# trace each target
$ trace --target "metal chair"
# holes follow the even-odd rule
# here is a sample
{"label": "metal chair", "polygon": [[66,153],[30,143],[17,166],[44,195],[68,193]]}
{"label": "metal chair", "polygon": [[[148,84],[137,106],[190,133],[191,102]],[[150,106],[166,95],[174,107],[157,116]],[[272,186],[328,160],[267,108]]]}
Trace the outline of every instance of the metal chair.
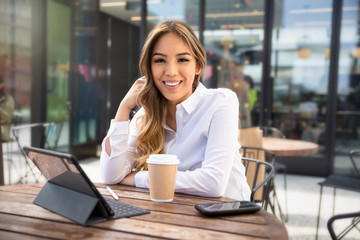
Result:
{"label": "metal chair", "polygon": [[27,183],[27,179],[31,176],[37,183],[41,178],[41,174],[37,170],[32,162],[28,158],[26,154],[23,149],[23,146],[28,145],[26,146],[31,146],[30,136],[31,137],[32,130],[39,131],[44,137],[44,144],[43,148],[52,150],[56,150],[58,145],[59,138],[61,134],[62,128],[63,123],[47,122],[49,123],[36,123],[21,125],[13,128],[13,134],[16,142],[20,151],[20,157],[25,158],[25,173],[19,179],[17,183]]}
{"label": "metal chair", "polygon": [[360,170],[359,166],[356,161],[360,159],[360,150],[353,150],[349,152],[349,157],[353,166],[354,174],[353,176],[340,175],[334,174],[330,175],[323,181],[319,183],[320,187],[320,196],[318,214],[317,220],[316,235],[316,240],[318,237],[318,233],[320,217],[321,204],[322,198],[322,194],[323,188],[324,186],[333,188],[333,214],[334,216],[335,207],[335,203],[336,189],[341,189],[349,191],[358,192],[360,192]]}
{"label": "metal chair", "polygon": [[[353,229],[356,228],[360,233],[360,228],[357,227],[357,226],[360,222],[360,212],[353,212],[355,213],[338,214],[333,216],[328,220],[327,225],[328,230],[330,235],[333,240],[338,240],[342,239],[345,235]],[[337,235],[336,235],[334,230],[333,225],[336,220],[340,220],[341,219],[352,219],[351,224],[342,231]]]}
{"label": "metal chair", "polygon": [[[274,152],[267,150],[262,148],[256,147],[241,146],[240,151],[242,155],[242,156],[247,157],[254,158],[259,160],[263,160],[272,165],[274,169],[274,177],[276,174],[276,170],[274,164],[276,161],[276,157]],[[286,218],[281,207],[278,199],[274,181],[272,181],[271,180],[269,196],[270,195],[269,199],[267,203],[270,207],[270,208],[272,212],[276,217],[278,211],[279,216],[278,216],[281,221],[285,222]]]}
{"label": "metal chair", "polygon": [[[269,200],[269,194],[271,190],[272,180],[275,172],[274,167],[270,163],[256,159],[250,158],[242,157],[242,162],[246,169],[245,174],[247,178],[251,191],[250,201],[259,203],[260,202],[262,207],[266,210]],[[263,189],[261,199],[260,201],[255,201],[255,195],[262,187]]]}
{"label": "metal chair", "polygon": [[[3,152],[4,160],[6,160],[8,168],[8,183],[11,184],[11,169],[12,169],[14,165],[13,156],[14,155],[13,148],[13,144],[15,144],[15,140],[14,140],[11,135],[11,139],[7,141],[4,141],[3,139],[3,144],[5,144],[6,148],[7,149]],[[15,112],[14,112],[12,116],[11,124],[11,128],[15,127],[21,124],[22,122],[23,116],[21,113]]]}
{"label": "metal chair", "polygon": [[[276,159],[273,164],[276,172],[275,174],[281,172],[279,173],[283,173],[284,179],[284,190],[285,208],[284,221],[287,222],[288,218],[288,210],[287,191],[287,169],[286,165],[278,161],[280,160]],[[280,130],[277,128],[269,126],[260,126],[260,127],[263,131],[263,136],[270,137],[281,138],[285,139],[286,137],[284,133]]]}

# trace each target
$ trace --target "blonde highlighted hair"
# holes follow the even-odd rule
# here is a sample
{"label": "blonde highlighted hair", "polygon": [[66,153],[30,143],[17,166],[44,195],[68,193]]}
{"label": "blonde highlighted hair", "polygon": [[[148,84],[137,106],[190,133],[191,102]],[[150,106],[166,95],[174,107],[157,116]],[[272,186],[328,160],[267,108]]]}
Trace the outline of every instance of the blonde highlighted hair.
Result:
{"label": "blonde highlighted hair", "polygon": [[[156,26],[150,33],[143,47],[140,59],[139,66],[141,74],[146,77],[146,82],[137,99],[139,105],[144,108],[144,114],[137,121],[138,134],[137,141],[137,149],[136,149],[138,156],[136,169],[138,171],[142,169],[146,170],[147,168],[146,160],[150,154],[164,153],[164,144],[165,134],[163,126],[166,120],[167,114],[167,99],[162,96],[162,95],[155,85],[151,71],[151,60],[154,47],[158,39],[166,33],[173,33],[180,37],[189,48],[196,60],[196,68],[204,69],[206,62],[206,52],[204,48],[189,25],[182,21],[165,21]],[[195,76],[193,86],[194,90],[199,84],[201,74]]]}

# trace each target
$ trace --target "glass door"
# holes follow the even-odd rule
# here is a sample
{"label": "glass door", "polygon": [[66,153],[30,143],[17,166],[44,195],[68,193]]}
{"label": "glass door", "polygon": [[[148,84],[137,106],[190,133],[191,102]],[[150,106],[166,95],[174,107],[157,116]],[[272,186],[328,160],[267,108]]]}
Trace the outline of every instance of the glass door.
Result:
{"label": "glass door", "polygon": [[[35,53],[32,50],[32,31],[37,28],[32,25],[33,18],[32,13],[33,7],[31,2],[13,1],[7,0],[5,1],[1,1],[0,6],[0,77],[4,83],[4,92],[10,95],[14,102],[15,106],[14,113],[20,117],[21,115],[22,123],[29,123],[31,118],[31,105],[32,81],[32,73],[34,65],[32,62],[32,58]],[[3,101],[3,96],[0,92],[0,102]]]}
{"label": "glass door", "polygon": [[305,1],[288,0],[284,1],[276,1],[276,4],[282,4],[283,13],[275,15],[275,21],[273,32],[272,49],[271,74],[274,80],[273,89],[273,102],[272,106],[273,118],[273,125],[282,130],[285,134],[287,138],[296,139],[300,139],[319,143],[323,143],[322,134],[324,130],[326,114],[325,104],[327,95],[330,50],[332,4],[332,0],[312,1],[311,0]]}
{"label": "glass door", "polygon": [[[58,143],[57,146],[57,150],[68,151],[69,135],[69,115],[67,105],[68,95],[70,48],[70,5],[53,0],[47,1],[47,58],[46,56],[47,64],[47,87],[46,122],[55,122],[62,125]],[[61,22],[57,21],[62,18]]]}
{"label": "glass door", "polygon": [[340,45],[338,71],[338,79],[336,97],[337,102],[336,107],[335,149],[334,168],[334,172],[338,174],[344,174],[348,175],[355,174],[348,155],[350,150],[359,149],[360,145],[360,36],[359,19],[360,13],[358,0],[343,0],[342,17],[342,22],[340,36]]}
{"label": "glass door", "polygon": [[97,100],[101,95],[97,80],[97,59],[98,9],[98,2],[95,0],[86,0],[82,1],[71,1],[71,34],[70,64],[69,99],[68,105],[70,114],[70,152],[75,155],[79,159],[89,156],[96,156],[97,152],[97,135],[98,120],[97,115],[98,109]]}
{"label": "glass door", "polygon": [[326,120],[328,113],[326,107],[326,103],[328,96],[328,87],[330,56],[330,50],[332,23],[332,0],[323,0],[317,1],[305,0],[301,1],[293,0],[276,0],[275,3],[280,11],[274,13],[274,23],[272,37],[271,72],[271,76],[273,79],[272,100],[272,111],[271,124],[282,131],[288,139],[299,139],[314,142],[319,144],[320,148],[319,152],[311,162],[307,162],[310,158],[302,159],[297,162],[293,160],[293,170],[302,165],[300,172],[304,169],[310,174],[316,174],[317,169],[309,166],[315,164],[317,159],[320,166],[325,163],[324,155]]}
{"label": "glass door", "polygon": [[163,0],[161,1],[147,1],[147,31],[149,32],[158,24],[164,21],[169,20],[179,20],[187,22],[198,36],[198,26],[199,18],[198,14],[199,10],[199,1],[195,1],[179,0],[175,1],[171,0]]}
{"label": "glass door", "polygon": [[208,0],[206,4],[204,39],[204,44],[208,56],[204,79],[204,83],[207,87],[214,88],[223,87],[232,89],[237,95],[239,99],[240,124],[239,128],[244,128],[259,124],[259,112],[260,106],[259,101],[262,73],[262,59],[264,32],[264,15],[265,1],[261,0],[243,1],[238,1],[234,0],[224,1]]}

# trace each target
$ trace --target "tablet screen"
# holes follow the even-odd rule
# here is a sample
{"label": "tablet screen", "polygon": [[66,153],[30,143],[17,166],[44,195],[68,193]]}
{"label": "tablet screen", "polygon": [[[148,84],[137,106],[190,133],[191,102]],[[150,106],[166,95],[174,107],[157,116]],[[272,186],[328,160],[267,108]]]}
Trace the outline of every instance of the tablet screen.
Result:
{"label": "tablet screen", "polygon": [[89,184],[85,178],[80,172],[80,167],[76,160],[72,155],[63,153],[55,152],[50,151],[42,149],[28,148],[25,147],[24,149],[28,156],[48,181],[55,184],[96,197],[98,196],[91,187],[92,183]]}

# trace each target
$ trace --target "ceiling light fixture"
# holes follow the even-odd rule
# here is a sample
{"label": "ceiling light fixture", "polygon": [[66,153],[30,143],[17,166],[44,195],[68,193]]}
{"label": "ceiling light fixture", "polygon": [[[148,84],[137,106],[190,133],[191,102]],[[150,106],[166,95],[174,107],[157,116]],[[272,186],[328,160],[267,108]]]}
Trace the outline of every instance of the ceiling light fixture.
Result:
{"label": "ceiling light fixture", "polygon": [[258,28],[263,28],[264,26],[264,25],[260,23],[261,24],[228,24],[222,25],[221,24],[220,29],[241,29]]}
{"label": "ceiling light fixture", "polygon": [[[205,14],[205,17],[208,18],[222,18],[239,17],[258,16],[263,16],[264,14],[264,12],[254,11],[252,12],[234,13],[221,13]],[[140,21],[142,17],[138,16],[133,16],[132,18],[131,16],[131,21]],[[163,19],[168,18],[170,17],[160,16],[155,17],[158,19]],[[149,19],[149,17],[148,16],[147,20],[157,20],[155,19]],[[176,19],[180,19],[177,15]],[[258,24],[253,24],[256,25]]]}
{"label": "ceiling light fixture", "polygon": [[122,6],[126,6],[126,2],[102,2],[101,4],[100,2],[100,7],[113,7]]}
{"label": "ceiling light fixture", "polygon": [[326,59],[330,59],[330,56],[331,52],[329,48],[325,49],[325,57]]}
{"label": "ceiling light fixture", "polygon": [[217,13],[205,14],[205,17],[208,18],[224,18],[237,17],[254,16],[263,16],[264,14],[264,12],[254,11],[250,12],[246,12],[228,13]]}
{"label": "ceiling light fixture", "polygon": [[356,46],[358,47],[353,48],[352,52],[352,56],[357,59],[360,58],[360,46]]}
{"label": "ceiling light fixture", "polygon": [[310,57],[312,52],[310,48],[299,48],[298,51],[298,56],[301,58],[305,59]]}
{"label": "ceiling light fixture", "polygon": [[[311,9],[297,9],[289,10],[289,13],[291,14],[295,14],[312,13],[331,12],[333,11],[332,8],[315,8]],[[345,11],[358,11],[359,9],[359,7],[355,6],[351,6],[347,7],[343,7],[342,10]]]}

